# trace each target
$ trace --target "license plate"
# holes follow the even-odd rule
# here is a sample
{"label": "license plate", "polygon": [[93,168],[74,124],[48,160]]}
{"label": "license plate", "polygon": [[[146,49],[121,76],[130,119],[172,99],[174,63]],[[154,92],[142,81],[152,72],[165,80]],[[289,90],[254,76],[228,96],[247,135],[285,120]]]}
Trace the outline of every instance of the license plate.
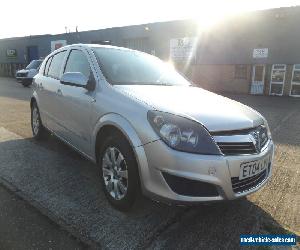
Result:
{"label": "license plate", "polygon": [[258,160],[247,162],[242,163],[240,167],[240,171],[239,180],[242,180],[251,177],[260,173],[264,171],[268,166],[271,160],[271,156],[269,155],[268,155],[263,158]]}

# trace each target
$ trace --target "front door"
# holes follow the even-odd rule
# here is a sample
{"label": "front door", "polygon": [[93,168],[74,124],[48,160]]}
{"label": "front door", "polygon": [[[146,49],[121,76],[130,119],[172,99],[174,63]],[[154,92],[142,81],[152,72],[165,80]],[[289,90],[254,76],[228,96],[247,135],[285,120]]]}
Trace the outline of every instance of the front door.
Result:
{"label": "front door", "polygon": [[[70,86],[61,84],[60,90],[61,92],[61,98],[60,103],[63,108],[60,113],[59,119],[63,125],[63,137],[74,146],[81,151],[88,155],[92,155],[91,142],[91,130],[92,132],[91,119],[92,108],[94,101],[94,91],[90,91],[82,87]],[[93,75],[88,58],[88,54],[81,50],[77,49],[72,49],[68,57],[65,68],[64,73],[69,72],[79,72],[86,76],[88,79],[92,79]]]}
{"label": "front door", "polygon": [[270,89],[269,94],[272,95],[277,95],[281,96],[283,94],[285,77],[286,71],[286,65],[284,64],[273,64],[272,67],[270,85]]}
{"label": "front door", "polygon": [[263,94],[264,92],[264,88],[265,70],[265,65],[253,65],[252,76],[252,80],[250,93],[253,94]]}

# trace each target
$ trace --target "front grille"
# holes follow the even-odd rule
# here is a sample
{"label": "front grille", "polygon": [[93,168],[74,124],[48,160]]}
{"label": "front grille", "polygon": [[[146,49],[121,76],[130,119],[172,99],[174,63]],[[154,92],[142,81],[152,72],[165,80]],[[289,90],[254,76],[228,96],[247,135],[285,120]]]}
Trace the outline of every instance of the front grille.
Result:
{"label": "front grille", "polygon": [[[235,177],[231,178],[232,186],[234,192],[236,193],[240,193],[253,189],[265,180],[267,176],[267,170],[266,170],[257,175],[241,180],[239,180],[239,177]],[[269,166],[268,170],[270,168]]]}
{"label": "front grille", "polygon": [[170,188],[176,193],[180,195],[190,196],[197,197],[214,197],[219,195],[216,186],[212,184],[194,180],[192,180],[185,178],[176,176],[163,172],[163,176]]}
{"label": "front grille", "polygon": [[224,155],[231,155],[248,154],[252,154],[256,153],[256,149],[253,143],[251,142],[218,142],[217,144]]}
{"label": "front grille", "polygon": [[253,154],[260,153],[265,147],[269,141],[267,128],[263,125],[257,126],[259,127],[248,129],[240,130],[226,131],[212,132],[211,134],[219,147],[221,152],[225,155],[236,155]]}

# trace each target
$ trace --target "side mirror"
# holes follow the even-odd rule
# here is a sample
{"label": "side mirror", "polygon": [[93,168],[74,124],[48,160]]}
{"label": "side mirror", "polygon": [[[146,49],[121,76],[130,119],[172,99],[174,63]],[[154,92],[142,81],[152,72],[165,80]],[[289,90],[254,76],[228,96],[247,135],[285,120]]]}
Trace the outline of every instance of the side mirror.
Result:
{"label": "side mirror", "polygon": [[60,81],[62,84],[71,86],[80,87],[86,88],[88,83],[88,78],[80,72],[67,72],[63,74]]}

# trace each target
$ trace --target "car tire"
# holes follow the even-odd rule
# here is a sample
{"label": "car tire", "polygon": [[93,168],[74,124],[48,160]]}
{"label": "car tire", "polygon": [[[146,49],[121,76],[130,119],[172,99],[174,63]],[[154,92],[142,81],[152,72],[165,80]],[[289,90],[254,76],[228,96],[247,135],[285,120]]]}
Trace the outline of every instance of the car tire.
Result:
{"label": "car tire", "polygon": [[131,146],[124,136],[118,133],[107,136],[100,147],[98,164],[100,168],[100,174],[101,182],[105,195],[112,206],[119,210],[124,211],[130,210],[140,193],[140,187],[138,169],[134,153]]}
{"label": "car tire", "polygon": [[27,80],[25,81],[23,81],[22,84],[24,87],[29,87],[31,85],[31,81]]}
{"label": "car tire", "polygon": [[43,125],[41,119],[39,110],[36,102],[33,102],[31,106],[31,125],[33,136],[33,138],[37,140],[41,140],[45,138],[49,133],[48,132]]}

